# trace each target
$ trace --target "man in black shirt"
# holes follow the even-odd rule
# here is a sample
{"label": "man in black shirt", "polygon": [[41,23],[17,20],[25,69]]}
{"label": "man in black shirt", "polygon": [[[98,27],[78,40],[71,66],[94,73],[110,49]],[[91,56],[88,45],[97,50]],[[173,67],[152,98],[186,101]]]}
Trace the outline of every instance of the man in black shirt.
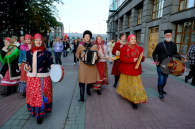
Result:
{"label": "man in black shirt", "polygon": [[169,57],[172,58],[174,56],[175,56],[179,57],[182,61],[186,62],[187,61],[186,59],[181,57],[177,52],[177,47],[175,43],[171,41],[172,39],[172,30],[168,29],[170,30],[165,30],[164,33],[165,40],[162,42],[161,42],[158,44],[153,52],[153,56],[154,62],[156,62],[157,67],[158,79],[158,88],[159,96],[160,98],[164,98],[164,95],[162,95],[167,93],[163,90],[163,89],[166,84],[168,76],[168,74],[166,74],[161,71],[161,67],[160,66],[163,60]]}

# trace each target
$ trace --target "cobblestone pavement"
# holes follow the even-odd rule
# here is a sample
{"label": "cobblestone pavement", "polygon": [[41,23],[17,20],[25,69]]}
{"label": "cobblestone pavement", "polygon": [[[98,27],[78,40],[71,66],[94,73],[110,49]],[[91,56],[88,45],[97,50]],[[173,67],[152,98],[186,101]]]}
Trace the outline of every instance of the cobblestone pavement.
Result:
{"label": "cobblestone pavement", "polygon": [[132,109],[131,103],[116,93],[116,89],[112,86],[114,82],[114,76],[111,75],[112,65],[108,61],[109,80],[109,84],[102,88],[102,95],[98,95],[95,91],[91,89],[92,96],[86,96],[86,102],[78,102],[79,96],[79,89],[77,80],[78,64],[74,65],[73,62],[73,54],[69,54],[67,58],[62,58],[63,66],[65,70],[65,76],[62,82],[58,83],[53,83],[53,109],[51,114],[46,114],[42,125],[37,125],[35,118],[31,118],[29,113],[26,108],[25,98],[21,97],[21,93],[16,93],[9,96],[0,96],[0,125],[1,129],[22,129],[20,128],[29,129],[104,129],[173,129],[195,129],[195,103],[193,103],[195,99],[194,92],[195,94],[195,88],[189,84],[191,83],[186,84],[183,79],[188,72],[188,70],[183,74],[185,75],[179,77],[169,76],[165,90],[167,94],[163,100],[158,98],[157,85],[157,76],[156,69],[150,58],[146,58],[146,61],[142,65],[143,74],[142,75],[142,81],[148,97],[148,103],[138,104],[138,109],[136,110]]}

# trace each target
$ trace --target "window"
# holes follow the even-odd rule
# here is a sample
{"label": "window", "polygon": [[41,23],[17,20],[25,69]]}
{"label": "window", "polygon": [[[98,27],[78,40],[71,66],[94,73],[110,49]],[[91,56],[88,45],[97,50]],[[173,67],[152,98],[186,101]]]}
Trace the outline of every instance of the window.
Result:
{"label": "window", "polygon": [[177,29],[176,33],[175,42],[177,46],[178,53],[183,55],[187,54],[188,50],[191,44],[192,45],[195,41],[195,21],[189,21],[187,22],[181,23],[177,25]]}
{"label": "window", "polygon": [[131,24],[131,13],[128,18],[128,28],[130,28]]}
{"label": "window", "polygon": [[195,0],[180,0],[179,9],[179,11],[187,9],[195,6]]}
{"label": "window", "polygon": [[162,17],[163,10],[164,0],[154,0],[153,6],[153,10],[152,19],[156,19]]}
{"label": "window", "polygon": [[137,23],[138,25],[141,24],[142,14],[142,9],[141,7],[138,11],[138,19]]}
{"label": "window", "polygon": [[136,38],[138,39],[136,39],[138,46],[140,45],[141,37],[141,30],[136,32]]}

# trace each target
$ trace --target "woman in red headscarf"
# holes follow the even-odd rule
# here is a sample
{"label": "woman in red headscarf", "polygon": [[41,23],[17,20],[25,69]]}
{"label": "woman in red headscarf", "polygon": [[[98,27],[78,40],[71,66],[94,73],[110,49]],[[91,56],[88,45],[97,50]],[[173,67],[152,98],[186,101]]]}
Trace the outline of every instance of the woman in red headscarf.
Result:
{"label": "woman in red headscarf", "polygon": [[102,38],[99,34],[96,38],[95,44],[98,46],[98,54],[100,58],[97,62],[96,65],[97,66],[100,77],[100,80],[98,81],[94,84],[93,85],[93,89],[97,90],[97,94],[100,95],[101,95],[101,91],[100,91],[102,86],[105,85],[109,84],[108,83],[108,71],[107,66],[106,59],[110,60],[110,58],[107,53],[107,46],[103,44]]}
{"label": "woman in red headscarf", "polygon": [[142,103],[146,103],[147,101],[147,96],[141,80],[141,72],[142,74],[141,62],[140,64],[138,68],[139,69],[135,69],[136,64],[140,55],[142,55],[143,56],[141,61],[142,63],[145,59],[143,52],[143,48],[138,46],[136,42],[136,36],[134,35],[130,35],[128,38],[126,43],[124,47],[122,48],[121,49],[120,54],[120,58],[121,64],[119,69],[121,73],[119,81],[119,84],[116,90],[121,96],[132,102],[132,105],[134,109],[137,109],[137,105],[135,104]]}
{"label": "woman in red headscarf", "polygon": [[45,117],[45,113],[51,113],[52,105],[52,85],[50,77],[49,70],[52,66],[54,64],[53,61],[52,55],[50,51],[46,50],[45,46],[43,42],[43,38],[41,34],[38,33],[33,36],[33,40],[32,47],[29,51],[26,52],[26,61],[25,70],[28,71],[27,76],[26,98],[27,107],[29,112],[31,112],[32,117],[34,117],[35,116],[37,120],[37,124],[42,124],[42,118]]}
{"label": "woman in red headscarf", "polygon": [[21,96],[26,96],[26,87],[27,77],[27,73],[24,69],[24,68],[26,61],[26,50],[27,52],[30,48],[31,50],[32,44],[31,45],[32,37],[32,36],[28,34],[26,34],[25,37],[25,43],[20,46],[20,51],[18,63],[19,68],[21,72],[20,79],[20,83],[18,87],[18,92],[22,92],[24,94]]}

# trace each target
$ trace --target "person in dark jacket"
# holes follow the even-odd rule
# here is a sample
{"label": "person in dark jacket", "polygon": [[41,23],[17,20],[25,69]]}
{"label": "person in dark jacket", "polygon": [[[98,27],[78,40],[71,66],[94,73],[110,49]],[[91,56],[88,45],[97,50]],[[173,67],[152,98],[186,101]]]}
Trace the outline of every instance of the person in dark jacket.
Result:
{"label": "person in dark jacket", "polygon": [[[177,52],[177,47],[175,43],[171,41],[172,39],[172,30],[168,29],[169,30],[165,30],[164,33],[165,40],[162,42],[158,43],[158,44],[153,52],[153,56],[154,62],[156,62],[157,67],[158,79],[158,88],[159,96],[160,98],[164,98],[164,95],[162,95],[167,93],[162,89],[165,87],[167,81],[168,75],[169,74],[166,74],[161,71],[161,67],[160,66],[163,60],[169,57],[172,58],[174,56],[176,56],[183,60],[182,61],[186,62],[187,60],[179,55]],[[157,56],[158,54],[158,58]]]}
{"label": "person in dark jacket", "polygon": [[74,54],[74,65],[80,61],[76,58],[75,54],[77,50],[79,44],[77,39],[76,38],[73,42],[74,48],[73,50]]}
{"label": "person in dark jacket", "polygon": [[65,40],[63,43],[64,47],[64,51],[63,56],[65,57],[69,56],[68,55],[67,49],[70,47],[68,40]]}
{"label": "person in dark jacket", "polygon": [[187,54],[188,60],[189,58],[190,70],[191,70],[187,76],[185,78],[185,82],[187,83],[189,78],[190,80],[192,77],[192,80],[191,85],[195,86],[195,41],[194,44],[190,46],[189,50]]}

